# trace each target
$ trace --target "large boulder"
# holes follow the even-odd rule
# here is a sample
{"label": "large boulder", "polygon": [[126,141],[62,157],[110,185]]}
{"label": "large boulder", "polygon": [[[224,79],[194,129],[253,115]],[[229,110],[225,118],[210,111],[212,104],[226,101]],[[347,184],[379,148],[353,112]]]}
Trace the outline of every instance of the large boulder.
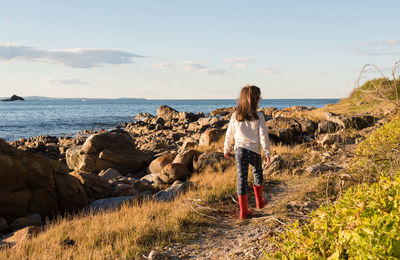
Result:
{"label": "large boulder", "polygon": [[174,160],[173,159],[173,163],[180,163],[184,165],[187,169],[192,170],[193,170],[193,159],[194,157],[199,155],[201,153],[197,151],[192,149],[188,150],[184,150],[178,153]]}
{"label": "large boulder", "polygon": [[170,120],[173,118],[179,118],[179,112],[176,110],[166,105],[161,105],[161,106],[157,108],[157,117],[160,117],[164,119],[165,120]]}
{"label": "large boulder", "polygon": [[276,117],[266,122],[266,126],[267,126],[270,138],[274,143],[281,143],[290,145],[293,144],[300,143],[303,141],[303,137],[302,128],[300,124],[296,119],[283,117]]}
{"label": "large boulder", "polygon": [[[86,194],[83,194],[83,198],[76,196],[65,196],[64,190],[73,187],[77,190],[83,189],[78,179],[72,176],[68,177],[68,170],[65,165],[60,162],[35,154],[25,151],[19,150],[0,139],[0,217],[5,217],[9,222],[19,217],[23,217],[31,213],[37,213],[43,216],[51,216],[66,209],[76,210],[84,207]],[[65,202],[69,204],[69,207],[64,207]]]}
{"label": "large boulder", "polygon": [[155,159],[150,163],[149,167],[149,171],[156,174],[160,173],[166,165],[172,163],[176,155],[175,153],[171,153],[159,157]]}
{"label": "large boulder", "polygon": [[82,172],[91,172],[96,173],[109,168],[114,168],[123,174],[134,173],[148,164],[152,158],[147,154],[136,149],[133,138],[126,132],[122,130],[114,130],[114,131],[92,135],[86,141],[83,145],[68,149],[66,155],[67,164],[71,170]]}
{"label": "large boulder", "polygon": [[318,123],[318,127],[317,134],[332,133],[333,133],[337,132],[340,127],[341,126],[336,123],[331,121],[321,121]]}
{"label": "large boulder", "polygon": [[190,176],[191,172],[181,163],[170,163],[164,167],[162,171],[158,174],[161,180],[166,183],[172,183],[177,180],[184,180]]}
{"label": "large boulder", "polygon": [[74,176],[79,179],[79,180],[83,186],[87,196],[90,200],[95,200],[107,197],[109,197],[111,193],[111,186],[109,182],[96,174],[92,173],[74,172],[69,173]]}
{"label": "large boulder", "polygon": [[217,116],[224,116],[232,114],[234,111],[235,113],[236,107],[229,107],[227,108],[218,108],[210,112],[210,115]]}
{"label": "large boulder", "polygon": [[80,182],[76,177],[69,174],[55,174],[54,177],[55,182],[57,195],[59,202],[59,208],[61,212],[71,212],[85,207],[89,204],[89,200],[83,187]]}

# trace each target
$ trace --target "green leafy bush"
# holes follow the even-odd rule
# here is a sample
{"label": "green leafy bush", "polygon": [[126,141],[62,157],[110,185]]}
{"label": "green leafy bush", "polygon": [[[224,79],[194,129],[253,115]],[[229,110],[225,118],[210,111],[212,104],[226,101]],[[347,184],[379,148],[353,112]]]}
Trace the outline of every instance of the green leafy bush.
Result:
{"label": "green leafy bush", "polygon": [[311,214],[311,219],[309,223],[302,226],[296,223],[289,227],[287,233],[275,238],[278,249],[273,258],[294,259],[390,259],[400,258],[400,127],[400,114],[375,131],[358,146],[355,152],[356,156],[353,160],[349,170],[352,176],[362,181],[362,183],[347,190],[333,205],[323,206]]}
{"label": "green leafy bush", "polygon": [[393,259],[400,258],[400,173],[395,179],[383,178],[373,185],[363,184],[349,190],[333,205],[322,207],[313,213],[311,222],[301,227],[296,223],[291,226],[286,234],[277,239],[277,244],[280,252],[276,253],[273,257],[287,259],[360,259]]}
{"label": "green leafy bush", "polygon": [[349,170],[355,179],[358,179],[364,182],[374,182],[378,180],[380,176],[387,176],[392,177],[400,167],[400,115],[397,116],[375,131],[362,142],[357,148],[355,152],[355,157],[352,162],[351,166]]}

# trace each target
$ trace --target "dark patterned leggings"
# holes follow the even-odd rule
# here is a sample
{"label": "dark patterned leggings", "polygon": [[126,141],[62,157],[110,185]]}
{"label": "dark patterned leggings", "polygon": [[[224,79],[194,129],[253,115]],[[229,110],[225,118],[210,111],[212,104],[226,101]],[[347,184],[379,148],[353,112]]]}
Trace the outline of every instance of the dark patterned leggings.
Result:
{"label": "dark patterned leggings", "polygon": [[253,172],[254,178],[254,184],[258,186],[263,184],[263,172],[262,168],[261,155],[249,150],[244,148],[238,147],[235,154],[235,158],[237,167],[238,180],[237,187],[237,191],[238,195],[247,195],[248,175],[248,170],[249,164],[252,165]]}

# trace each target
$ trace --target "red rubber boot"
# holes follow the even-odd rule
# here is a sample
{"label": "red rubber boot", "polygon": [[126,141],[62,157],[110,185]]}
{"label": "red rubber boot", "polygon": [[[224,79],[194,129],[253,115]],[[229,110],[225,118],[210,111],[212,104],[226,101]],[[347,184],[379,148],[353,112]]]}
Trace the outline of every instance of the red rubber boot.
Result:
{"label": "red rubber boot", "polygon": [[267,205],[267,201],[262,197],[262,185],[256,186],[257,185],[253,185],[254,193],[255,193],[256,203],[257,209],[261,209]]}
{"label": "red rubber boot", "polygon": [[240,208],[240,219],[244,219],[248,218],[252,216],[252,211],[248,209],[248,199],[247,195],[238,195],[238,199]]}

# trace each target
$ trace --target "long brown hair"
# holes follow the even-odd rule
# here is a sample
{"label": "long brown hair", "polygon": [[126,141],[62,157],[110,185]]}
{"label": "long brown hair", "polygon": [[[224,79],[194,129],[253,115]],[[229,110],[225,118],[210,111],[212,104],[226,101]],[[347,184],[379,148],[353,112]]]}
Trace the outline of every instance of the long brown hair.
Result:
{"label": "long brown hair", "polygon": [[247,85],[241,89],[240,96],[238,102],[238,106],[236,110],[236,120],[239,121],[244,121],[248,120],[249,121],[258,119],[257,112],[257,107],[260,99],[261,93],[260,89],[256,86],[252,85]]}

